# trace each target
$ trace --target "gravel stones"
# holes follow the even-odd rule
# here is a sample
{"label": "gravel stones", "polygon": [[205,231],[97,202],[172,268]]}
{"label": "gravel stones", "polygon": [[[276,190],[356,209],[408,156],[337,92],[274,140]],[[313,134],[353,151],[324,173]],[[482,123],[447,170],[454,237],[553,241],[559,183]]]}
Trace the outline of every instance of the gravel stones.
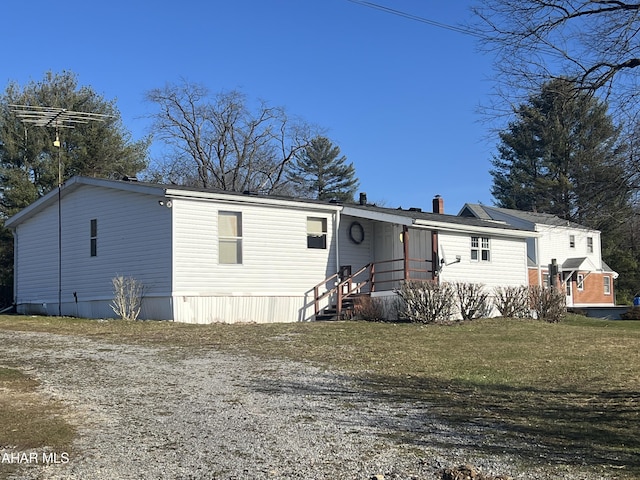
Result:
{"label": "gravel stones", "polygon": [[64,480],[160,479],[440,479],[448,467],[468,463],[485,475],[509,475],[516,479],[552,478],[530,472],[517,474],[508,456],[478,457],[473,448],[482,432],[458,432],[430,416],[428,405],[407,404],[365,391],[345,375],[294,362],[270,361],[203,348],[185,349],[110,343],[95,339],[39,333],[0,332],[0,364],[22,365],[24,370],[40,382],[44,393],[67,403],[70,421],[78,426],[78,436],[67,464],[27,465],[16,478]]}

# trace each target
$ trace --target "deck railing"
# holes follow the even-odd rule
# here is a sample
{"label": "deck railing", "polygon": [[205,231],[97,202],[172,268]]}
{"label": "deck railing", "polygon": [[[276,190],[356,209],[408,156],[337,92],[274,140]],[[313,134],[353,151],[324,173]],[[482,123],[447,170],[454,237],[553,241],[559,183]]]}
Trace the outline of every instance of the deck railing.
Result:
{"label": "deck railing", "polygon": [[[424,281],[433,279],[433,270],[428,268],[412,268],[417,262],[427,267],[433,262],[422,259],[406,259],[402,258],[369,263],[350,275],[341,278],[340,271],[328,277],[314,287],[314,310],[316,317],[320,312],[320,304],[323,299],[335,296],[336,313],[339,317],[342,312],[343,303],[346,298],[362,293],[369,293],[375,291],[377,286],[392,283],[414,280]],[[393,268],[396,262],[402,263],[402,268]]]}

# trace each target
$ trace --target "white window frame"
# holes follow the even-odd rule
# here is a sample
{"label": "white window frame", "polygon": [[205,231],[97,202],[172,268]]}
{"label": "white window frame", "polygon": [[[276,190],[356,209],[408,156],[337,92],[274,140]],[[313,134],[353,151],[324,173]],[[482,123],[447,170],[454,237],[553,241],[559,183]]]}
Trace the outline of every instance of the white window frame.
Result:
{"label": "white window frame", "polygon": [[570,236],[569,234],[569,247],[571,248],[575,248],[576,244],[576,239],[575,235],[571,234]]}
{"label": "white window frame", "polygon": [[603,279],[603,287],[604,295],[611,295],[611,277],[609,276],[604,276]]}
{"label": "white window frame", "polygon": [[471,236],[471,246],[470,255],[471,261],[476,262],[491,262],[491,258],[490,237]]}
{"label": "white window frame", "polygon": [[577,291],[583,291],[584,289],[584,275],[579,273],[577,275],[577,286],[576,284]]}
{"label": "white window frame", "polygon": [[318,249],[327,250],[327,234],[328,222],[326,217],[307,217],[307,249]]}
{"label": "white window frame", "polygon": [[593,237],[587,237],[587,251],[588,253],[592,253],[594,252]]}
{"label": "white window frame", "polygon": [[[234,211],[218,211],[218,263],[221,265],[242,265],[243,261],[243,249],[242,212]],[[225,219],[235,218],[236,220],[234,227],[235,232],[231,232],[225,231],[226,225]],[[235,248],[229,249],[232,244]]]}

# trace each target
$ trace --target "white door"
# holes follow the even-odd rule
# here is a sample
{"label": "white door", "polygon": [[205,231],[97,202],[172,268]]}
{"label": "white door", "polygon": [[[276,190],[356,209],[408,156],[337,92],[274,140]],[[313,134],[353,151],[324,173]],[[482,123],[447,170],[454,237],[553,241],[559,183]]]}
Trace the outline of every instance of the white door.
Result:
{"label": "white door", "polygon": [[566,295],[566,306],[568,307],[572,307],[573,305],[573,293],[572,276],[566,277],[563,276],[564,283]]}

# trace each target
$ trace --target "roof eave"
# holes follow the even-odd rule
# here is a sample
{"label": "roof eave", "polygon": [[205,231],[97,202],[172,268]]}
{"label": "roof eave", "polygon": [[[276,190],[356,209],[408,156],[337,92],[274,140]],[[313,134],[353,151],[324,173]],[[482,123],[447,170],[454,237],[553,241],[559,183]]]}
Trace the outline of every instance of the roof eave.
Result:
{"label": "roof eave", "polygon": [[59,194],[63,197],[83,185],[89,185],[134,192],[157,196],[163,196],[165,191],[164,187],[138,184],[134,182],[122,182],[88,177],[76,176],[64,182],[60,188],[55,188],[5,221],[5,228],[14,229],[21,223],[35,215],[56,202]]}

